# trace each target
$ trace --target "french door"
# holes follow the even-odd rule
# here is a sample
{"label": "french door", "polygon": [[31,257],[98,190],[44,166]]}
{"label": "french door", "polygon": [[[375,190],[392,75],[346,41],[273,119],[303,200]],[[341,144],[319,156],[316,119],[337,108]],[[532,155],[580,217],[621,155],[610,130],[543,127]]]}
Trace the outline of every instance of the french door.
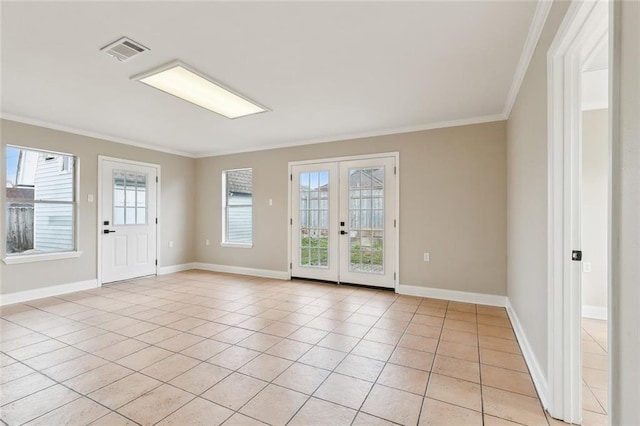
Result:
{"label": "french door", "polygon": [[291,166],[292,201],[292,251],[291,270],[294,277],[307,278],[391,288],[395,286],[395,188],[395,157],[377,158],[326,162]]}
{"label": "french door", "polygon": [[138,164],[102,159],[101,220],[100,242],[101,246],[101,282],[106,283],[156,274],[156,240],[157,236],[156,207],[157,168]]}

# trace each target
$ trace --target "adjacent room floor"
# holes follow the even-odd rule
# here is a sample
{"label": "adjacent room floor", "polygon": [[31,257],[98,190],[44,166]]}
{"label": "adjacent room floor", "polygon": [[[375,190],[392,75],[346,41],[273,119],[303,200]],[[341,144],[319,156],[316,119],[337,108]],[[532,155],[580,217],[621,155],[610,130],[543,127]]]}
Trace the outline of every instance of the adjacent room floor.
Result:
{"label": "adjacent room floor", "polygon": [[607,321],[583,318],[582,327],[582,349],[583,371],[583,425],[607,425],[608,364],[607,341]]}
{"label": "adjacent room floor", "polygon": [[[1,419],[8,425],[90,424],[111,426],[128,424],[323,425],[443,424],[466,425],[548,424],[506,314],[501,308],[398,295],[388,291],[296,281],[280,281],[193,271],[147,278],[2,308]],[[598,399],[596,378],[592,383],[585,369],[585,382]],[[586,323],[585,332],[597,340]]]}

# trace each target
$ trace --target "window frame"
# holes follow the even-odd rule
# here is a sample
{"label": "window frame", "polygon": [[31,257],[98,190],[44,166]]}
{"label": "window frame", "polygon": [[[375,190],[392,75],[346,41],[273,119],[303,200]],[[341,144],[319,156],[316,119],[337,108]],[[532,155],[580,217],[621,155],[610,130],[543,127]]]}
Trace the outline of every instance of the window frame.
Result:
{"label": "window frame", "polygon": [[[80,249],[79,234],[79,207],[80,181],[79,177],[80,173],[80,160],[78,156],[70,153],[56,151],[19,145],[8,144],[3,147],[5,156],[8,148],[35,152],[43,154],[52,154],[58,156],[67,156],[73,158],[73,165],[72,170],[63,172],[58,170],[59,173],[72,174],[72,201],[61,201],[41,199],[35,200],[29,203],[34,205],[39,204],[51,204],[70,205],[72,212],[72,236],[73,248],[70,250],[64,250],[26,254],[20,253],[13,254],[7,253],[7,223],[3,224],[1,234],[3,239],[2,252],[2,260],[6,265],[55,260],[80,257],[83,253]],[[6,213],[9,204],[13,199],[7,198],[6,185],[2,197],[2,207]],[[3,166],[6,175],[6,167],[7,163],[6,157]]]}
{"label": "window frame", "polygon": [[[245,167],[241,168],[223,170],[221,179],[222,207],[221,211],[222,221],[222,239],[220,245],[224,247],[243,248],[252,248],[254,239],[254,219],[253,208],[254,204],[253,195],[253,167]],[[251,207],[251,242],[240,242],[228,241],[228,212],[229,206],[228,202],[227,175],[230,172],[244,171],[246,170],[250,170],[252,174],[251,181],[251,204],[248,206]]]}

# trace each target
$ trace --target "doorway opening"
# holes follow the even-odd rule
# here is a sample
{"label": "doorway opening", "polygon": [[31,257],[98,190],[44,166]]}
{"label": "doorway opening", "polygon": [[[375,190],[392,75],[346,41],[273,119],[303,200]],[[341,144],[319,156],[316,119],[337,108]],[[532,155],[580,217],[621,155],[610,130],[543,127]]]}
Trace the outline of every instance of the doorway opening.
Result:
{"label": "doorway opening", "polygon": [[609,58],[608,39],[606,35],[587,57],[582,70],[581,103],[582,107],[581,146],[581,248],[583,252],[581,284],[582,296],[582,327],[581,346],[582,368],[582,415],[584,423],[606,424],[608,411],[608,293],[609,259],[608,260],[609,222],[608,202],[609,198],[609,178],[610,174],[608,137],[610,128],[608,94],[609,69],[608,62]]}
{"label": "doorway opening", "polygon": [[[594,319],[582,319],[583,315],[606,317],[608,302],[606,296],[610,283],[608,263],[610,250],[610,199],[611,171],[610,114],[601,103],[595,107],[592,90],[601,91],[597,95],[608,105],[610,81],[607,71],[609,62],[609,3],[605,0],[590,2],[576,2],[572,3],[548,53],[549,125],[548,165],[549,169],[548,232],[549,249],[548,374],[548,410],[551,415],[566,422],[580,424],[584,417],[606,416],[606,389],[609,379],[606,360],[590,355],[583,356],[583,350],[600,348],[603,352],[595,355],[607,356],[606,324],[596,323]],[[599,389],[601,399],[595,397],[595,389]]]}
{"label": "doorway opening", "polygon": [[159,182],[160,169],[159,165],[99,156],[98,177],[98,282],[103,284],[151,275],[157,275],[159,251],[159,243],[158,217],[160,199]]}

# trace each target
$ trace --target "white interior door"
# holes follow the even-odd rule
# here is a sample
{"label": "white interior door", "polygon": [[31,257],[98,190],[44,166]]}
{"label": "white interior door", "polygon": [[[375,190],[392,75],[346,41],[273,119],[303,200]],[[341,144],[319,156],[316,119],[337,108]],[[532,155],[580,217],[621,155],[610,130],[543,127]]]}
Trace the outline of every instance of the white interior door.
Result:
{"label": "white interior door", "polygon": [[378,158],[318,163],[292,166],[292,245],[292,276],[297,277],[393,288],[395,284],[395,192],[395,157]]}
{"label": "white interior door", "polygon": [[106,283],[156,274],[156,240],[157,236],[156,211],[157,169],[152,167],[108,160],[102,160],[101,217],[102,222],[101,239],[101,282]]}

